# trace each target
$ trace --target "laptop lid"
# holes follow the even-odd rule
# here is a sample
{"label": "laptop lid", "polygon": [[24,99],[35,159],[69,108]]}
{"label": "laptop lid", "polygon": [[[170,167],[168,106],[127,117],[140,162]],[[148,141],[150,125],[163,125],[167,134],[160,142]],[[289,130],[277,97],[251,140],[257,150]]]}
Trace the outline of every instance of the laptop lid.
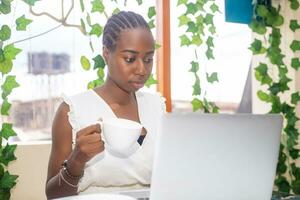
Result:
{"label": "laptop lid", "polygon": [[186,199],[193,200],[225,200],[270,200],[274,181],[280,143],[280,138],[282,127],[282,117],[279,115],[263,115],[241,114],[234,115],[222,114],[201,114],[197,113],[183,114],[173,114],[163,116],[159,131],[154,162],[150,195],[150,200],[163,200],[167,199],[178,200]]}

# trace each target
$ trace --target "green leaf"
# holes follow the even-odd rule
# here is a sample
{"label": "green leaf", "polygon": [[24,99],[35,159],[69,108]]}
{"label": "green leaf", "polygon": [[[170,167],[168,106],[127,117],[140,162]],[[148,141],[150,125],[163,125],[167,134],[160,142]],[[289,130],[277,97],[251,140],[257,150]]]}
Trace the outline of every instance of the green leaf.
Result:
{"label": "green leaf", "polygon": [[177,5],[178,6],[182,4],[187,4],[187,0],[178,0]]}
{"label": "green leaf", "polygon": [[12,60],[6,58],[1,62],[0,63],[0,71],[2,74],[6,74],[10,72],[12,68],[13,65]]}
{"label": "green leaf", "polygon": [[196,34],[192,36],[192,40],[191,43],[197,46],[200,46],[201,45],[203,41],[202,42],[201,38],[199,34]]}
{"label": "green leaf", "polygon": [[211,48],[208,48],[206,52],[206,55],[207,59],[214,59],[213,52]]}
{"label": "green leaf", "polygon": [[136,0],[139,6],[140,5],[144,2],[141,0]]}
{"label": "green leaf", "polygon": [[8,116],[10,114],[8,112],[11,106],[11,104],[6,100],[8,99],[5,99],[2,104],[1,109],[1,114],[4,115]]}
{"label": "green leaf", "polygon": [[290,0],[290,4],[291,2],[290,7],[291,9],[296,10],[299,8],[299,4],[298,0]]}
{"label": "green leaf", "polygon": [[23,0],[24,2],[31,6],[34,6],[35,2],[40,1],[38,0]]}
{"label": "green leaf", "polygon": [[11,93],[13,89],[18,87],[20,86],[16,81],[15,76],[12,76],[10,75],[6,77],[5,81],[1,87],[3,92],[2,93],[2,98],[5,99],[10,93],[11,95]]}
{"label": "green leaf", "polygon": [[102,79],[95,79],[97,80],[90,81],[88,84],[88,89],[92,89],[96,87],[101,86],[104,82],[104,80]]}
{"label": "green leaf", "polygon": [[299,58],[292,58],[291,66],[296,70],[298,70],[300,66],[300,62]]}
{"label": "green leaf", "polygon": [[291,43],[290,47],[292,50],[294,52],[298,50],[300,50],[300,41],[296,40],[293,40],[292,45]]}
{"label": "green leaf", "polygon": [[82,12],[84,12],[85,9],[83,0],[80,0],[80,7]]}
{"label": "green leaf", "polygon": [[192,61],[191,64],[192,66],[190,70],[188,71],[195,73],[199,70],[199,63],[194,61]]}
{"label": "green leaf", "polygon": [[154,6],[150,7],[149,7],[148,11],[148,15],[147,13],[149,19],[150,19],[154,16],[156,15],[156,11]]}
{"label": "green leaf", "polygon": [[103,32],[103,27],[97,23],[93,25],[92,24],[92,29],[90,33],[90,35],[96,35],[97,37],[101,37],[100,36]]}
{"label": "green leaf", "polygon": [[267,75],[268,68],[266,64],[262,63],[258,63],[260,64],[254,69],[257,71],[263,76]]}
{"label": "green leaf", "polygon": [[198,29],[195,23],[193,22],[188,22],[187,27],[188,25],[188,29],[185,31],[188,32],[197,33],[198,31]]}
{"label": "green leaf", "polygon": [[218,82],[218,76],[216,72],[213,72],[210,76],[207,72],[206,75],[207,81],[210,83]]}
{"label": "green leaf", "polygon": [[2,126],[2,128],[0,132],[2,137],[6,139],[6,141],[9,137],[13,136],[16,136],[16,132],[13,130],[12,125],[13,124],[7,123],[3,123]]}
{"label": "green leaf", "polygon": [[207,39],[206,43],[208,47],[214,47],[213,39],[210,35]]}
{"label": "green leaf", "polygon": [[300,100],[300,97],[299,92],[296,92],[292,94],[291,97],[291,103],[296,105]]}
{"label": "green leaf", "polygon": [[300,179],[299,178],[296,180],[292,181],[292,190],[294,194],[300,194]]}
{"label": "green leaf", "polygon": [[192,43],[191,42],[187,36],[186,35],[182,35],[181,37],[180,35],[181,45],[181,46],[185,46],[184,45],[188,46]]}
{"label": "green leaf", "polygon": [[183,25],[187,25],[189,21],[190,23],[191,21],[191,19],[184,14],[182,15],[179,17],[178,16],[179,22],[179,27]]}
{"label": "green leaf", "polygon": [[249,48],[252,52],[254,55],[260,54],[264,54],[266,52],[266,48],[262,46],[262,42],[260,40],[256,39],[254,39],[256,40],[252,43],[250,48]]}
{"label": "green leaf", "polygon": [[155,28],[154,21],[154,19],[153,19],[149,21],[148,24],[148,25],[150,29]]}
{"label": "green leaf", "polygon": [[153,74],[151,74],[147,80],[145,84],[145,86],[149,88],[151,85],[159,83],[158,82],[158,81],[154,79]]}
{"label": "green leaf", "polygon": [[11,188],[16,185],[16,179],[19,177],[16,175],[12,175],[8,173],[10,172],[6,171],[3,176],[0,180],[0,188],[10,189]]}
{"label": "green leaf", "polygon": [[86,20],[89,26],[93,26],[91,24],[91,19],[89,13],[87,13]]}
{"label": "green leaf", "polygon": [[4,14],[9,14],[11,11],[11,4],[10,3],[8,4],[4,3],[3,1],[0,5],[0,15],[1,13]]}
{"label": "green leaf", "polygon": [[115,8],[112,13],[114,15],[119,13],[120,11],[120,9],[119,8]]}
{"label": "green leaf", "polygon": [[189,3],[185,6],[187,7],[186,13],[187,14],[185,15],[190,14],[194,15],[198,10],[195,4],[193,3]]}
{"label": "green leaf", "polygon": [[11,36],[11,32],[10,28],[6,25],[3,25],[0,30],[0,40],[4,41],[8,40]]}
{"label": "green leaf", "polygon": [[80,19],[81,27],[82,31],[84,34],[85,36],[86,34],[86,27],[84,22],[83,19]]}
{"label": "green leaf", "polygon": [[216,12],[220,12],[219,8],[214,2],[210,7],[211,10],[214,14]]}
{"label": "green leaf", "polygon": [[89,61],[85,56],[81,56],[80,61],[81,65],[83,69],[88,71],[89,70],[91,65]]}
{"label": "green leaf", "polygon": [[92,2],[92,13],[95,12],[99,12],[100,14],[104,12],[105,10],[105,8],[103,4],[102,0],[95,0],[93,1]]}
{"label": "green leaf", "polygon": [[155,43],[155,49],[159,49],[161,46],[159,43]]}
{"label": "green leaf", "polygon": [[98,68],[97,73],[98,78],[103,79],[105,75],[104,70],[103,68]]}
{"label": "green leaf", "polygon": [[204,22],[206,25],[213,24],[213,19],[214,15],[208,13],[208,15],[207,13],[204,19]]}
{"label": "green leaf", "polygon": [[197,98],[194,98],[191,103],[192,103],[193,112],[194,112],[200,109],[203,109],[203,102]]}
{"label": "green leaf", "polygon": [[15,148],[16,150],[17,145],[9,145],[7,144],[5,148],[2,150],[0,159],[0,163],[3,163],[6,167],[8,164],[8,163],[14,160],[16,160],[16,158],[14,154]]}
{"label": "green leaf", "polygon": [[267,16],[269,13],[269,11],[265,5],[258,5],[256,9],[257,13],[260,17],[267,17]]}
{"label": "green leaf", "polygon": [[261,90],[260,89],[257,93],[258,98],[262,101],[266,102],[270,102],[271,100],[270,96],[266,93]]}
{"label": "green leaf", "polygon": [[25,15],[22,15],[22,16],[16,19],[16,26],[17,24],[16,30],[21,31],[25,31],[27,26],[28,25],[33,21],[30,19],[25,18]]}
{"label": "green leaf", "polygon": [[265,34],[267,30],[265,25],[261,23],[256,20],[252,20],[252,21],[249,25],[250,29],[254,32],[259,33],[257,34],[263,35]]}
{"label": "green leaf", "polygon": [[94,68],[92,69],[104,68],[105,66],[105,62],[102,56],[100,54],[98,55],[97,56],[93,58],[94,62]]}
{"label": "green leaf", "polygon": [[12,60],[15,59],[16,55],[20,53],[22,50],[14,47],[14,44],[9,44],[11,45],[8,45],[4,47],[4,54],[5,58]]}
{"label": "green leaf", "polygon": [[290,20],[290,26],[289,24],[290,29],[294,32],[298,29],[300,28],[300,25],[299,25],[297,20]]}
{"label": "green leaf", "polygon": [[286,178],[281,176],[280,178],[279,176],[279,178],[275,180],[275,183],[279,190],[279,191],[283,192],[287,194],[289,194],[290,190],[290,185],[288,181],[287,182]]}
{"label": "green leaf", "polygon": [[192,95],[194,96],[202,94],[201,93],[200,82],[199,78],[195,73],[195,78],[196,78],[195,82],[193,86],[193,91]]}
{"label": "green leaf", "polygon": [[216,32],[216,27],[213,25],[212,24],[209,28],[209,32],[212,34],[215,34]]}

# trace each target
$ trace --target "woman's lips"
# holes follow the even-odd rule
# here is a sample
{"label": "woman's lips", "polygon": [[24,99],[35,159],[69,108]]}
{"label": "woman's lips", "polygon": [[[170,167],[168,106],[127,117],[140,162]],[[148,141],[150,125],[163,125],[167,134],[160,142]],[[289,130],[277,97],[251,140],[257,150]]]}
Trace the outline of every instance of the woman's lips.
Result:
{"label": "woman's lips", "polygon": [[130,83],[137,89],[139,89],[143,87],[145,83],[146,82],[136,82],[134,81]]}

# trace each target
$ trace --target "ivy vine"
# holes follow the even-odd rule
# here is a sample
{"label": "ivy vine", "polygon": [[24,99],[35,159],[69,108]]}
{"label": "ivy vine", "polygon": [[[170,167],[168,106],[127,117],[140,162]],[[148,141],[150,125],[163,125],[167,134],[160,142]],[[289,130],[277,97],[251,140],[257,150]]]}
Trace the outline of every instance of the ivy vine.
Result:
{"label": "ivy vine", "polygon": [[[293,80],[288,75],[288,71],[293,70],[297,71],[300,66],[299,58],[296,57],[291,59],[290,64],[284,61],[285,55],[280,46],[282,36],[280,28],[284,23],[284,17],[280,14],[281,9],[280,4],[277,8],[267,4],[263,1],[258,1],[255,7],[255,15],[249,27],[258,35],[252,43],[249,49],[252,51],[253,55],[265,55],[271,64],[263,63],[261,62],[255,69],[255,76],[265,90],[262,89],[257,92],[258,99],[271,105],[271,109],[268,113],[279,113],[283,115],[285,120],[281,143],[278,163],[276,173],[277,173],[275,183],[276,187],[275,192],[281,195],[287,195],[291,193],[300,195],[300,167],[296,166],[296,161],[299,160],[300,155],[300,151],[297,147],[299,139],[299,131],[296,127],[296,123],[300,120],[296,114],[296,107],[300,100],[300,95],[298,91],[291,94],[291,101],[289,102],[281,100],[280,95],[283,94],[289,94],[289,83]],[[289,23],[290,31],[296,32],[300,27],[297,19],[291,19]],[[300,50],[300,41],[294,39],[290,45],[290,49],[295,52]],[[290,8],[296,11],[299,7],[299,3],[298,0],[290,0]],[[274,66],[278,73],[275,74]],[[259,39],[262,35],[264,39]]]}
{"label": "ivy vine", "polygon": [[[200,64],[198,60],[198,50],[202,47],[204,41],[206,48],[205,55],[208,60],[214,59],[213,48],[214,50],[214,37],[216,30],[213,19],[216,12],[220,12],[218,7],[214,0],[200,0],[194,1],[182,0],[178,0],[177,6],[186,6],[186,11],[182,15],[178,17],[179,23],[179,27],[185,27],[186,29],[185,33],[180,36],[181,46],[194,47],[195,59],[190,63],[191,67],[189,71],[194,74],[195,80],[193,87],[193,99],[191,102],[193,111],[202,110],[207,113],[210,112],[217,113],[220,109],[213,103],[208,101],[206,97],[206,92],[201,91],[201,82],[200,78],[198,74],[200,69]],[[206,72],[206,82],[213,84],[214,82],[218,82],[218,76],[216,72],[210,74]]]}

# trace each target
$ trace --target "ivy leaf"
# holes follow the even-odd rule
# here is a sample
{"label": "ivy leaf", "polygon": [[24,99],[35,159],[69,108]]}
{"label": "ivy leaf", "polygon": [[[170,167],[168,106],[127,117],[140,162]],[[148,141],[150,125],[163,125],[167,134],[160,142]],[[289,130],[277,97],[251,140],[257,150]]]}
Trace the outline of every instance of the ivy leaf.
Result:
{"label": "ivy leaf", "polygon": [[203,102],[197,98],[194,98],[191,103],[192,103],[193,112],[194,112],[200,109],[203,109]]}
{"label": "ivy leaf", "polygon": [[22,16],[16,19],[16,26],[17,24],[16,30],[21,31],[25,31],[27,26],[28,25],[33,21],[30,19],[25,18],[25,15],[22,15]]}
{"label": "ivy leaf", "polygon": [[9,189],[10,189],[14,186],[16,185],[16,180],[18,177],[17,175],[13,175],[9,174],[9,172],[7,171],[5,172],[4,172],[3,176],[0,180],[0,188]]}
{"label": "ivy leaf", "polygon": [[182,35],[181,37],[180,35],[181,45],[181,46],[185,46],[184,45],[188,46],[192,43],[191,42],[187,36],[186,35]]}
{"label": "ivy leaf", "polygon": [[100,54],[98,55],[97,56],[93,58],[94,62],[94,68],[92,69],[103,68],[105,67],[105,62],[102,56]]}
{"label": "ivy leaf", "polygon": [[9,39],[11,36],[11,32],[10,28],[6,25],[3,25],[0,30],[0,40],[4,41]]}
{"label": "ivy leaf", "polygon": [[191,43],[197,45],[195,46],[200,46],[201,45],[203,41],[202,42],[201,38],[199,34],[196,34],[192,36],[192,40]]}
{"label": "ivy leaf", "polygon": [[206,43],[208,47],[214,47],[213,39],[210,35],[207,39]]}
{"label": "ivy leaf", "polygon": [[141,0],[136,0],[139,6],[140,5],[144,2]]}
{"label": "ivy leaf", "polygon": [[87,13],[86,20],[89,26],[93,26],[91,24],[91,19],[89,13]]}
{"label": "ivy leaf", "polygon": [[92,30],[90,31],[90,35],[96,35],[98,37],[102,34],[103,30],[103,27],[97,23],[93,25],[92,26]]}
{"label": "ivy leaf", "polygon": [[261,90],[260,89],[257,93],[258,98],[262,101],[266,102],[270,102],[271,100],[270,96],[266,93]]}
{"label": "ivy leaf", "polygon": [[198,29],[195,23],[193,22],[188,22],[187,27],[188,25],[188,30],[187,28],[186,32],[196,33],[198,30]]}
{"label": "ivy leaf", "polygon": [[290,47],[292,50],[294,52],[298,50],[300,50],[300,41],[296,40],[293,40],[292,45],[291,43]]}
{"label": "ivy leaf", "polygon": [[214,2],[210,7],[211,10],[214,14],[216,12],[220,12],[219,8]]}
{"label": "ivy leaf", "polygon": [[92,89],[96,87],[101,86],[104,82],[104,80],[102,79],[95,79],[97,80],[90,81],[88,84],[88,89]]}
{"label": "ivy leaf", "polygon": [[15,148],[16,150],[17,145],[9,145],[7,144],[3,150],[2,150],[0,159],[0,163],[3,163],[6,167],[8,164],[8,163],[14,160],[16,160],[16,158],[14,154]]}
{"label": "ivy leaf", "polygon": [[11,104],[6,100],[8,99],[5,99],[2,104],[1,109],[1,114],[4,115],[8,116],[10,114],[8,112],[11,106]]}
{"label": "ivy leaf", "polygon": [[115,8],[112,13],[114,15],[119,13],[120,11],[120,9],[119,8]]}
{"label": "ivy leaf", "polygon": [[6,139],[6,141],[9,137],[13,136],[16,136],[16,132],[12,129],[12,124],[8,123],[3,123],[2,126],[2,128],[0,132],[2,137]]}
{"label": "ivy leaf", "polygon": [[178,0],[177,5],[178,6],[182,4],[187,4],[187,0]]}
{"label": "ivy leaf", "polygon": [[300,25],[299,25],[297,20],[290,20],[290,26],[289,24],[290,29],[294,32],[298,29],[300,28]]}
{"label": "ivy leaf", "polygon": [[4,59],[1,63],[0,61],[0,71],[2,74],[6,74],[10,72],[12,68],[13,65],[12,60],[5,58]]}
{"label": "ivy leaf", "polygon": [[254,32],[259,33],[257,34],[263,35],[265,34],[267,30],[265,25],[261,23],[256,20],[252,20],[250,24],[249,25],[250,29]]}
{"label": "ivy leaf", "polygon": [[5,81],[1,87],[3,92],[2,93],[2,98],[5,99],[10,93],[11,95],[11,93],[13,89],[18,87],[20,86],[16,81],[15,76],[12,76],[10,75],[6,77]]}
{"label": "ivy leaf", "polygon": [[265,5],[259,5],[257,6],[257,10],[256,10],[258,15],[261,17],[267,17],[267,16],[269,13],[269,11]]}
{"label": "ivy leaf", "polygon": [[300,62],[299,58],[292,58],[291,66],[296,70],[298,70],[300,66]]}
{"label": "ivy leaf", "polygon": [[254,55],[261,54],[265,53],[266,52],[266,48],[262,46],[262,42],[260,40],[256,39],[254,39],[256,40],[252,43],[250,48],[249,48],[252,52]]}
{"label": "ivy leaf", "polygon": [[154,19],[153,19],[149,21],[148,24],[148,25],[150,29],[155,28],[154,21]]}
{"label": "ivy leaf", "polygon": [[275,183],[278,188],[278,190],[287,194],[289,194],[290,190],[290,185],[288,181],[287,181],[285,177],[281,176],[275,180]]}
{"label": "ivy leaf", "polygon": [[105,8],[103,4],[102,0],[94,0],[92,3],[92,13],[95,12],[99,12],[100,14],[104,12],[105,10]]}
{"label": "ivy leaf", "polygon": [[212,24],[209,28],[209,32],[212,34],[215,34],[216,32],[216,27],[213,25]]}
{"label": "ivy leaf", "polygon": [[103,68],[98,68],[97,73],[98,78],[103,79],[105,75]]}
{"label": "ivy leaf", "polygon": [[154,6],[150,7],[149,7],[148,11],[148,15],[147,13],[149,19],[150,19],[154,16],[156,15],[156,11]]}
{"label": "ivy leaf", "polygon": [[300,97],[299,92],[296,92],[292,94],[291,97],[291,103],[296,105],[300,100]]}
{"label": "ivy leaf", "polygon": [[85,56],[81,56],[80,61],[82,68],[87,71],[89,70],[91,65],[89,61]]}
{"label": "ivy leaf", "polygon": [[195,95],[200,95],[201,94],[200,81],[198,76],[196,74],[195,78],[196,76],[195,84],[194,82],[193,89],[193,94],[191,95],[197,96]]}
{"label": "ivy leaf", "polygon": [[14,47],[14,44],[9,44],[11,45],[8,45],[4,47],[4,54],[5,58],[12,60],[15,59],[16,55],[20,53],[22,50]]}
{"label": "ivy leaf", "polygon": [[189,3],[185,6],[187,7],[186,13],[187,14],[185,15],[190,14],[194,15],[198,10],[195,4],[193,3]]}
{"label": "ivy leaf", "polygon": [[145,84],[145,86],[149,88],[151,85],[159,83],[158,82],[158,81],[154,79],[153,74],[151,74],[147,80]]}
{"label": "ivy leaf", "polygon": [[213,52],[211,48],[208,48],[206,52],[206,55],[207,59],[214,59]]}
{"label": "ivy leaf", "polygon": [[159,43],[155,43],[155,49],[159,49],[161,46]]}
{"label": "ivy leaf", "polygon": [[208,13],[208,15],[207,13],[204,19],[204,22],[206,25],[213,24],[213,19],[214,15]]}
{"label": "ivy leaf", "polygon": [[210,83],[218,82],[218,76],[216,72],[213,72],[210,76],[207,72],[206,75],[207,81]]}
{"label": "ivy leaf", "polygon": [[82,12],[84,12],[85,8],[84,5],[83,0],[80,0],[80,7]]}
{"label": "ivy leaf", "polygon": [[190,70],[188,71],[195,73],[199,70],[199,63],[194,61],[192,61],[191,64],[192,66]]}
{"label": "ivy leaf", "polygon": [[11,11],[11,4],[10,3],[6,3],[2,2],[1,4],[0,2],[0,15],[1,13],[5,14],[9,14]]}
{"label": "ivy leaf", "polygon": [[179,27],[183,25],[187,25],[189,21],[190,23],[191,19],[184,14],[182,15],[179,17],[178,16],[179,22]]}
{"label": "ivy leaf", "polygon": [[86,27],[84,22],[83,19],[80,19],[81,27],[82,31],[84,34],[85,36],[86,34]]}
{"label": "ivy leaf", "polygon": [[291,9],[296,10],[299,8],[299,4],[298,0],[290,0],[290,4],[291,2],[290,7]]}
{"label": "ivy leaf", "polygon": [[262,63],[260,63],[258,67],[255,68],[256,72],[257,71],[263,76],[267,75],[267,72],[268,68],[266,64]]}
{"label": "ivy leaf", "polygon": [[31,6],[34,6],[35,2],[40,1],[38,0],[23,0],[24,2]]}

